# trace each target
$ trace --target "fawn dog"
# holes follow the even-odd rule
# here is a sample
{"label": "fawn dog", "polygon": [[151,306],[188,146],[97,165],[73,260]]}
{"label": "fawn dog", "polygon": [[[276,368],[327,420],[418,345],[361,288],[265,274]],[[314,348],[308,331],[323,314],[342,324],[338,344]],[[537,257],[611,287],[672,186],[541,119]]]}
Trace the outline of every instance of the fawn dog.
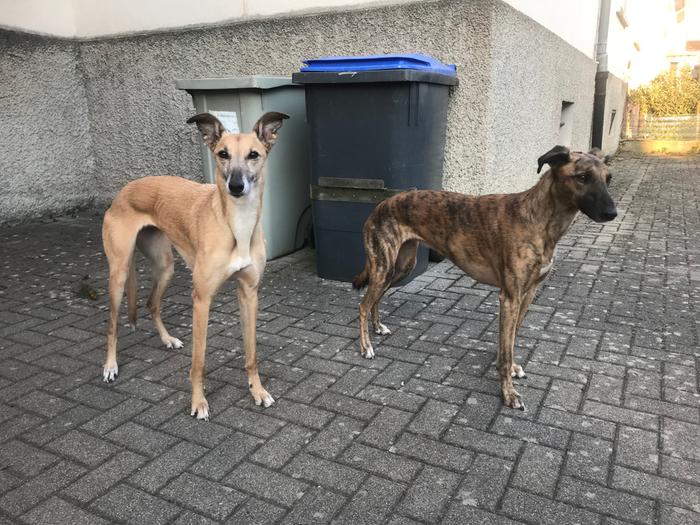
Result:
{"label": "fawn dog", "polygon": [[204,367],[209,311],[212,300],[222,283],[233,276],[238,282],[238,294],[249,388],[256,404],[269,407],[275,400],[262,386],[257,369],[256,350],[257,291],[266,260],[261,218],[266,159],[277,138],[277,133],[287,115],[269,111],[256,122],[252,133],[233,134],[226,131],[220,121],[208,112],[194,116],[186,122],[196,124],[204,141],[216,158],[215,184],[200,184],[177,177],[147,177],[128,183],[118,194],[105,214],[102,233],[103,243],[109,266],[109,298],[111,313],[107,336],[107,356],[103,371],[103,381],[113,382],[118,374],[116,355],[118,312],[126,285],[129,322],[135,327],[137,312],[137,290],[133,255],[135,245],[152,264],[153,287],[147,304],[161,339],[167,348],[182,348],[182,342],[168,333],[160,316],[161,298],[174,272],[173,245],[192,271],[193,322],[192,327],[193,346],[190,376],[192,388],[191,415],[204,420],[209,419],[209,408],[204,393]]}
{"label": "fawn dog", "polygon": [[555,246],[568,229],[579,211],[597,222],[610,221],[617,216],[616,207],[607,189],[611,177],[598,149],[588,153],[570,152],[567,147],[557,146],[538,159],[538,174],[546,163],[551,167],[532,188],[521,193],[471,196],[445,191],[416,190],[405,192],[385,200],[376,207],[364,225],[363,238],[367,258],[364,269],[352,282],[355,289],[369,286],[359,308],[361,354],[368,359],[375,356],[369,337],[367,323],[370,312],[375,333],[386,334],[391,332],[380,322],[378,305],[383,294],[415,268],[418,243],[423,242],[447,257],[476,281],[500,288],[499,344],[496,364],[500,379],[501,396],[505,405],[524,410],[525,405],[513,386],[512,377],[524,377],[524,369],[513,361],[513,350],[516,334],[539,285],[552,269]]}

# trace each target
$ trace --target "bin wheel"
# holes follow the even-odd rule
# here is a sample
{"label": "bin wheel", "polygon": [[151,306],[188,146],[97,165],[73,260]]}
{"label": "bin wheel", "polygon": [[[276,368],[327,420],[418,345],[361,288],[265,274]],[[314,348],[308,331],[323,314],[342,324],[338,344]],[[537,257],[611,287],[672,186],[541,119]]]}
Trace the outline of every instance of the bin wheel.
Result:
{"label": "bin wheel", "polygon": [[438,263],[443,261],[446,257],[440,253],[432,249],[429,249],[429,261],[432,262]]}

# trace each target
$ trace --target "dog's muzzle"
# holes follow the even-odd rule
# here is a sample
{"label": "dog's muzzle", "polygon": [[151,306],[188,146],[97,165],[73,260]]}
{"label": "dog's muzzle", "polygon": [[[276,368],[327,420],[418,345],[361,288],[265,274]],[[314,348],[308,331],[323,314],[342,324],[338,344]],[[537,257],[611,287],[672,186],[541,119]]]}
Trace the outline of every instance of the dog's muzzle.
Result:
{"label": "dog's muzzle", "polygon": [[234,197],[241,197],[248,193],[249,187],[248,181],[244,177],[237,175],[229,176],[227,183],[227,187],[230,194]]}

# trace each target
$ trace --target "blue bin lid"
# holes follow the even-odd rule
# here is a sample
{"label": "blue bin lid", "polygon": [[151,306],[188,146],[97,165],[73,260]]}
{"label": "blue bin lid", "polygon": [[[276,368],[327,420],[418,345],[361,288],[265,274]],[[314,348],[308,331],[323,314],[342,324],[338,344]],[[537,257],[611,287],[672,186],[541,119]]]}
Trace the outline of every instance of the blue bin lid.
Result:
{"label": "blue bin lid", "polygon": [[331,72],[364,71],[406,69],[418,70],[437,73],[456,77],[456,64],[444,64],[432,57],[417,53],[415,54],[393,54],[360,56],[326,57],[304,60],[305,66],[299,70],[303,72]]}

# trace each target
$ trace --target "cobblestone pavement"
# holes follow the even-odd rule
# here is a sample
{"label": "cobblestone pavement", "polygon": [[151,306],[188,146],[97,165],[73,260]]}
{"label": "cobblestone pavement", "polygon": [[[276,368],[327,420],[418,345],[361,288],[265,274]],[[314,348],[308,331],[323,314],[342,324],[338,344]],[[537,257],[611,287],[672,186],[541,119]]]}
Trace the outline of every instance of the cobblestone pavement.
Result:
{"label": "cobblestone pavement", "polygon": [[[581,217],[561,243],[555,273],[544,285],[525,322],[515,350],[528,374],[517,386],[529,407],[526,413],[501,407],[493,363],[498,324],[496,291],[473,282],[449,263],[439,263],[412,283],[391,293],[382,304],[384,320],[394,333],[377,341],[378,358],[371,361],[358,357],[357,295],[348,285],[316,278],[312,251],[303,251],[269,263],[261,294],[258,348],[262,381],[278,401],[271,409],[256,408],[246,390],[237,306],[231,284],[220,291],[210,319],[207,384],[213,420],[200,423],[188,416],[191,312],[189,273],[181,266],[164,302],[165,323],[186,345],[178,351],[163,348],[143,307],[137,332],[123,328],[119,342],[120,377],[110,386],[101,381],[106,325],[106,264],[99,237],[100,219],[89,217],[0,229],[0,522],[97,524],[112,521],[148,523],[421,523],[592,523],[687,524],[700,522],[700,439],[698,383],[700,249],[700,156],[680,158],[626,158],[613,161],[613,191],[621,208],[618,220],[601,226]],[[77,295],[83,281],[97,290],[97,301]],[[140,278],[142,306],[150,283],[145,267]]]}

